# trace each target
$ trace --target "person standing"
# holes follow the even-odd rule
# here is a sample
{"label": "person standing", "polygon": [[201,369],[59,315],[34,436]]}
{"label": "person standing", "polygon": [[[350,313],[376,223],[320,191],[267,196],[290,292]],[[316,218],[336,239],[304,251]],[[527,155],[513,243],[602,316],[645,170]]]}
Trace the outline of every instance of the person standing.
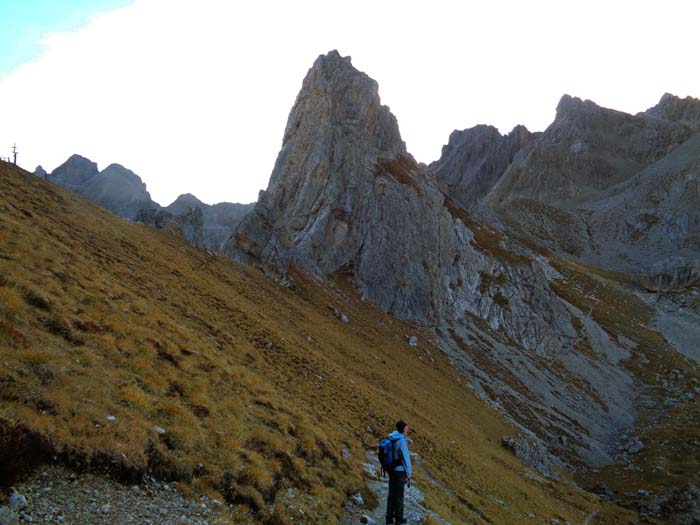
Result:
{"label": "person standing", "polygon": [[410,482],[412,474],[412,469],[408,446],[408,442],[407,438],[409,427],[402,419],[396,423],[396,430],[390,433],[388,437],[391,441],[394,448],[394,456],[396,458],[396,465],[389,471],[389,491],[387,499],[387,503],[386,524],[403,524],[408,522],[404,518],[404,493],[405,485]]}

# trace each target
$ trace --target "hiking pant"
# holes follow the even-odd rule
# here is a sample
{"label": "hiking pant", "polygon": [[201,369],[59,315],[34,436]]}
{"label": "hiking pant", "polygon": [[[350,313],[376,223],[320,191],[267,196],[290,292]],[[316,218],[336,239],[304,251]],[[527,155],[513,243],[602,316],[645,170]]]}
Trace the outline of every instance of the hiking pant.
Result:
{"label": "hiking pant", "polygon": [[404,513],[404,490],[406,477],[404,471],[394,471],[389,474],[389,491],[387,499],[387,503],[386,524],[393,524],[396,518],[395,524],[399,524],[404,523],[403,515]]}

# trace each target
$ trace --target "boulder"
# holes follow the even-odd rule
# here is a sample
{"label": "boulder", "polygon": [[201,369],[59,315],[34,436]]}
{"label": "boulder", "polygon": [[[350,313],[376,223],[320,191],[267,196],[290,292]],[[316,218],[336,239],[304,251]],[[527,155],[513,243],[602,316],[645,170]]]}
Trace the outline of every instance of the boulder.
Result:
{"label": "boulder", "polygon": [[526,464],[547,476],[553,476],[553,472],[547,447],[539,440],[535,438],[528,438],[519,436],[515,437],[504,436],[502,439],[502,445],[513,453]]}

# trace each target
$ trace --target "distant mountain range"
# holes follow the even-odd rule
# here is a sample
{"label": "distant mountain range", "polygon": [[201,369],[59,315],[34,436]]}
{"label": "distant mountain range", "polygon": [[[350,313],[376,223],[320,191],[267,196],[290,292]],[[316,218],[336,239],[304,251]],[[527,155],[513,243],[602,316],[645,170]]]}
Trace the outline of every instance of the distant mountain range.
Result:
{"label": "distant mountain range", "polygon": [[191,194],[183,194],[166,208],[153,201],[140,177],[131,171],[118,164],[112,164],[100,172],[96,163],[75,153],[65,162],[48,175],[41,166],[36,168],[35,174],[76,192],[94,201],[126,219],[141,222],[157,228],[173,227],[183,234],[188,241],[198,247],[218,251],[245,214],[252,208],[252,204],[221,203],[213,205],[204,204]]}

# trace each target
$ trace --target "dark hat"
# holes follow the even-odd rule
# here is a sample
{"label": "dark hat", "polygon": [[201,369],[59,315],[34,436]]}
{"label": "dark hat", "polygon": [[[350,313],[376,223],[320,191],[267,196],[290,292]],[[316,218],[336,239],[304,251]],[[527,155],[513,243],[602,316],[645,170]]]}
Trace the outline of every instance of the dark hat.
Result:
{"label": "dark hat", "polygon": [[399,433],[403,433],[404,429],[407,425],[407,423],[402,420],[400,420],[395,424],[396,428]]}

